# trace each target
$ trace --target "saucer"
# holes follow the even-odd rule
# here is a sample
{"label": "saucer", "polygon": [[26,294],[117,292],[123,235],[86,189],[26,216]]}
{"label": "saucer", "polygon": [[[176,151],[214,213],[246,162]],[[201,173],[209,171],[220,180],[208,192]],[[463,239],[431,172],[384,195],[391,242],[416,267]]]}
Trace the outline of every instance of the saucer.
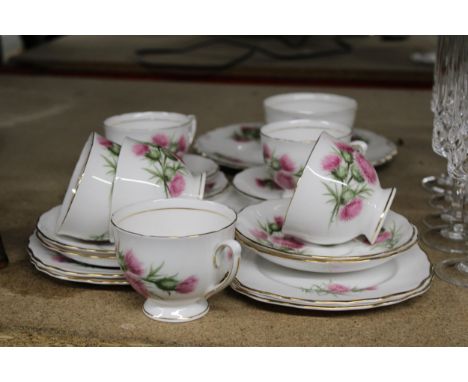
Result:
{"label": "saucer", "polygon": [[67,258],[60,255],[43,247],[35,234],[31,235],[28,247],[28,252],[30,256],[30,260],[37,270],[51,277],[62,280],[97,285],[128,285],[128,282],[124,279],[120,269],[113,269],[113,270],[87,266],[73,262]]}
{"label": "saucer", "polygon": [[114,245],[109,242],[98,242],[86,241],[63,235],[60,235],[55,232],[56,223],[58,218],[61,206],[56,206],[41,215],[37,223],[36,228],[41,238],[49,244],[69,252],[97,255],[114,255],[115,251]]}
{"label": "saucer", "polygon": [[417,240],[417,229],[403,216],[393,211],[389,211],[381,232],[375,244],[371,245],[365,239],[360,237],[339,245],[329,245],[325,246],[306,242],[292,236],[283,234],[281,230],[290,199],[266,201],[246,207],[238,216],[236,231],[237,239],[269,260],[283,266],[306,271],[339,273],[360,270],[377,266],[389,260],[413,245]]}
{"label": "saucer", "polygon": [[432,267],[426,255],[416,244],[391,261],[370,270],[338,274],[324,274],[305,272],[293,270],[276,265],[259,257],[249,250],[244,248],[240,267],[235,280],[231,286],[234,290],[256,300],[273,304],[293,307],[301,309],[322,310],[336,310],[341,311],[367,309],[395,304],[423,294],[429,289],[433,275]]}
{"label": "saucer", "polygon": [[369,130],[363,129],[353,128],[352,140],[361,140],[365,142],[368,146],[365,154],[366,159],[374,166],[379,166],[384,164],[390,161],[397,155],[398,151],[396,144],[391,141],[385,137]]}
{"label": "saucer", "polygon": [[208,181],[216,176],[219,169],[218,164],[212,160],[204,157],[200,155],[192,154],[185,154],[183,157],[183,161],[189,170],[192,174],[196,175],[200,174],[204,172],[206,173],[206,181]]}
{"label": "saucer", "polygon": [[235,169],[242,169],[263,164],[263,159],[260,141],[260,127],[264,124],[260,122],[247,122],[245,123],[239,123],[217,128],[202,135],[198,138],[194,145],[195,150],[201,154],[212,159],[219,164],[223,166]]}
{"label": "saucer", "polygon": [[228,184],[228,187],[223,191],[211,197],[205,198],[207,200],[214,201],[225,205],[231,208],[238,213],[246,207],[250,205],[258,203],[258,200],[248,197],[240,193],[232,186]]}
{"label": "saucer", "polygon": [[205,183],[204,198],[205,199],[212,197],[226,190],[229,185],[229,182],[225,175],[222,171],[218,171],[214,177],[207,179]]}
{"label": "saucer", "polygon": [[[265,124],[261,122],[254,122],[252,123],[239,123],[217,128],[206,133],[200,136],[195,143],[194,149],[202,155],[212,159],[219,164],[223,166],[235,169],[245,169],[251,167],[259,166],[263,164],[263,159],[259,135],[260,134],[251,132],[259,129]],[[392,141],[381,135],[365,129],[354,128],[352,139],[358,139],[366,142],[368,146],[365,156],[373,166],[380,166],[390,161],[398,154],[397,146]]]}
{"label": "saucer", "polygon": [[246,169],[236,174],[233,180],[233,186],[241,193],[249,197],[259,200],[267,200],[282,199],[285,190],[281,189],[272,179],[266,166],[259,166]]}
{"label": "saucer", "polygon": [[34,232],[29,239],[28,250],[33,261],[49,271],[65,276],[71,276],[110,279],[123,279],[124,277],[123,272],[117,268],[105,268],[82,264],[74,261],[65,256],[47,249],[38,238]]}

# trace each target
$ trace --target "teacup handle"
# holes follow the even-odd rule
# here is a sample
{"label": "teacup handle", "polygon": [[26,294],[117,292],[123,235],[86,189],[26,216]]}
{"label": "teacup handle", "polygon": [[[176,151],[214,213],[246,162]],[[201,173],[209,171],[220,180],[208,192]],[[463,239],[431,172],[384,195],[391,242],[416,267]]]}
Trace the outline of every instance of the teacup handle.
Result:
{"label": "teacup handle", "polygon": [[[235,240],[231,239],[223,242],[217,246],[214,252],[213,259],[213,265],[217,270],[220,266],[220,256],[232,256],[232,267],[220,282],[212,288],[206,293],[205,298],[208,298],[213,295],[219,292],[231,284],[237,273],[240,264],[241,254],[241,245]],[[228,252],[223,250],[228,249]]]}
{"label": "teacup handle", "polygon": [[189,146],[191,145],[195,137],[197,129],[197,123],[196,118],[194,115],[190,115],[187,117],[189,117],[191,124],[189,134]]}
{"label": "teacup handle", "polygon": [[350,143],[353,148],[362,154],[365,154],[367,150],[368,147],[367,143],[361,140],[354,140]]}

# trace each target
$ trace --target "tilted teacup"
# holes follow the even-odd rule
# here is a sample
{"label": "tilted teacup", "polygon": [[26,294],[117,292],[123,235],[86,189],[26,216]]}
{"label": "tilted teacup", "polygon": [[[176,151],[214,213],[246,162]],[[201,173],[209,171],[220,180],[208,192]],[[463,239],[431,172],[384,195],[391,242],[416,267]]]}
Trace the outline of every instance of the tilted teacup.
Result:
{"label": "tilted teacup", "polygon": [[352,98],[340,95],[321,93],[306,92],[304,93],[291,93],[281,94],[269,97],[264,100],[264,104],[265,118],[268,123],[285,120],[302,119],[327,120],[325,121],[340,123],[350,128],[353,128],[356,111],[358,106],[357,101]]}
{"label": "tilted teacup", "polygon": [[146,298],[143,310],[146,315],[152,319],[169,322],[185,322],[201,317],[208,312],[207,298],[228,286],[236,275],[240,263],[241,248],[238,242],[233,240],[237,216],[233,210],[219,203],[199,200],[178,198],[143,202],[127,206],[114,213],[112,219],[118,261],[126,278],[135,290]]}
{"label": "tilted teacup", "polygon": [[[351,129],[344,125],[327,121],[313,120],[291,120],[289,121],[281,121],[268,124],[261,128],[261,139],[264,161],[273,180],[280,187],[286,190],[291,190],[295,188],[298,180],[302,174],[303,169],[316,142],[321,133],[325,131],[333,137],[341,140],[344,142],[351,142]],[[354,141],[353,144],[359,145],[364,151],[366,147],[365,143],[360,141]]]}
{"label": "tilted teacup", "polygon": [[129,138],[125,138],[121,147],[112,195],[111,208],[112,213],[126,205],[146,200],[183,197],[188,198],[203,198],[206,177],[205,173],[193,175],[181,159],[168,150],[159,146],[139,141]]}
{"label": "tilted teacup", "polygon": [[60,234],[72,236],[83,240],[102,241],[109,241],[110,202],[113,182],[121,146],[93,132],[86,142],[75,167],[62,203],[57,221],[56,232]]}
{"label": "tilted teacup", "polygon": [[290,234],[310,242],[325,245],[342,243],[363,234],[371,244],[375,242],[379,234],[396,192],[396,188],[382,189],[376,172],[362,154],[347,143],[335,139],[326,133],[322,133],[314,146],[292,198],[286,214],[283,230],[284,234]]}
{"label": "tilted teacup", "polygon": [[167,149],[178,156],[183,156],[188,150],[193,141],[196,131],[196,120],[195,116],[171,112],[152,111],[146,112],[137,112],[118,115],[107,118],[104,122],[104,128],[106,137],[115,142],[122,144],[125,137],[129,137],[139,141],[148,142],[158,145]]}

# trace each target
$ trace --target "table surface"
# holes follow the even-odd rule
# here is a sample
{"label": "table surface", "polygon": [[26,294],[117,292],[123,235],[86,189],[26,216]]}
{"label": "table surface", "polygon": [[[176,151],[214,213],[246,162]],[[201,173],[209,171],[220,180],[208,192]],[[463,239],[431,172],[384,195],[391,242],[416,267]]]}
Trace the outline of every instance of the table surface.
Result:
{"label": "table surface", "polygon": [[[342,41],[350,46],[350,51],[340,54],[327,54],[323,56],[298,60],[281,60],[261,54],[259,50],[246,61],[222,71],[208,70],[182,70],[177,66],[217,66],[230,61],[246,52],[246,48],[220,43],[213,44],[182,54],[162,54],[146,56],[145,61],[160,66],[151,68],[141,65],[135,52],[139,49],[176,49],[202,43],[213,38],[208,36],[66,36],[30,50],[14,58],[12,63],[17,66],[53,73],[55,72],[85,74],[143,76],[163,76],[174,75],[185,78],[191,78],[212,76],[213,78],[262,80],[273,81],[307,81],[369,83],[404,83],[432,85],[432,65],[418,63],[411,60],[411,55],[416,52],[426,53],[435,50],[436,36],[410,36],[403,40],[384,40],[378,36],[344,37]],[[300,47],[289,46],[277,38],[257,36],[236,38],[236,40],[257,46],[280,55],[303,54],[309,50],[324,51],[336,51],[338,47],[331,36],[309,36]],[[298,38],[288,37],[290,43],[301,43]]]}
{"label": "table surface", "polygon": [[[427,205],[429,195],[419,186],[422,176],[438,173],[444,169],[444,162],[431,152],[431,114],[429,109],[430,91],[290,87],[77,79],[52,77],[0,76],[0,207],[0,231],[11,263],[0,271],[0,345],[240,345],[315,345],[468,345],[468,291],[454,287],[435,279],[432,288],[423,296],[395,306],[367,311],[339,313],[303,311],[267,305],[226,290],[210,299],[212,311],[202,319],[191,323],[174,325],[155,322],[148,319],[141,313],[143,299],[129,288],[89,287],[54,280],[36,271],[27,260],[26,245],[39,214],[60,203],[79,152],[90,131],[99,130],[103,119],[110,115],[129,111],[157,109],[192,113],[198,116],[200,133],[231,122],[262,120],[262,99],[275,93],[300,90],[329,91],[354,97],[360,102],[356,126],[376,131],[399,143],[399,153],[391,163],[378,169],[383,186],[395,186],[399,189],[392,209],[403,214],[422,229],[421,218],[432,210]],[[431,261],[443,259],[444,254],[428,251]]]}

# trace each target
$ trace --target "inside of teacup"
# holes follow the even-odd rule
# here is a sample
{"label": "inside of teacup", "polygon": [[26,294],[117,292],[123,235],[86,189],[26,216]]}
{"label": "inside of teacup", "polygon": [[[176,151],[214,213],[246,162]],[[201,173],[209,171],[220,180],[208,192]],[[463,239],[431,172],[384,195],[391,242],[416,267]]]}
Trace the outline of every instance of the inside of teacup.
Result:
{"label": "inside of teacup", "polygon": [[322,127],[306,125],[291,126],[287,125],[278,125],[278,126],[262,131],[266,136],[277,139],[287,140],[291,140],[299,142],[307,142],[316,141],[322,132],[325,131],[334,138],[342,139],[350,135],[350,130],[345,127]]}
{"label": "inside of teacup", "polygon": [[106,123],[108,126],[117,128],[146,130],[147,129],[163,129],[179,127],[190,123],[190,118],[185,115],[176,113],[154,112],[145,112],[143,113],[130,113],[110,118]]}
{"label": "inside of teacup", "polygon": [[215,209],[206,208],[176,207],[163,207],[148,209],[132,213],[113,222],[121,229],[133,233],[146,236],[165,237],[174,237],[172,238],[200,235],[218,231],[231,225],[235,220],[236,216],[231,210],[223,211]]}
{"label": "inside of teacup", "polygon": [[91,134],[82,150],[79,158],[77,164],[76,164],[71,178],[65,195],[57,221],[57,231],[61,227],[67,215],[76,194],[81,180],[84,174],[88,160],[90,156],[93,144],[95,138],[95,134]]}

